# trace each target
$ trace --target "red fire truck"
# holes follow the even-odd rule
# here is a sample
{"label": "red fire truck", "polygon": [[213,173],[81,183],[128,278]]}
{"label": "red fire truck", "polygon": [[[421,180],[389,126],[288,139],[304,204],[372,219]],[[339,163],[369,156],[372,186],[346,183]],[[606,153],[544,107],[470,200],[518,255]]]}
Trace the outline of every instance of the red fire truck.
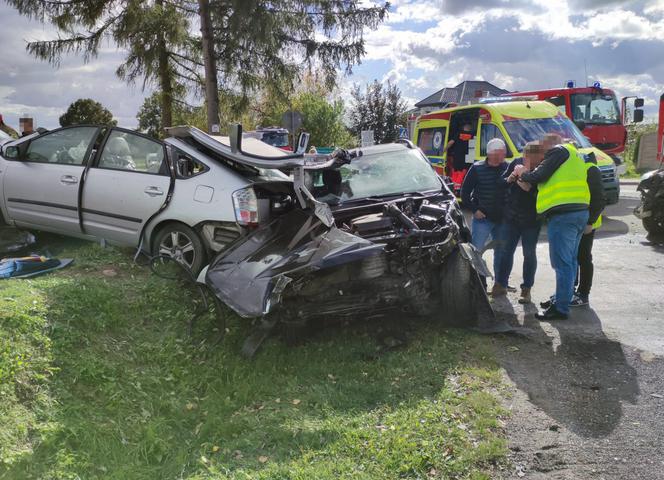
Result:
{"label": "red fire truck", "polygon": [[545,100],[555,105],[573,121],[594,146],[602,150],[613,157],[616,164],[623,163],[619,156],[624,151],[627,138],[627,131],[625,127],[627,120],[627,100],[634,98],[634,104],[629,121],[634,123],[643,121],[643,98],[623,97],[620,108],[615,93],[610,89],[602,88],[599,82],[590,87],[576,87],[571,80],[565,88],[527,91],[505,94],[511,96],[536,96],[541,100]]}

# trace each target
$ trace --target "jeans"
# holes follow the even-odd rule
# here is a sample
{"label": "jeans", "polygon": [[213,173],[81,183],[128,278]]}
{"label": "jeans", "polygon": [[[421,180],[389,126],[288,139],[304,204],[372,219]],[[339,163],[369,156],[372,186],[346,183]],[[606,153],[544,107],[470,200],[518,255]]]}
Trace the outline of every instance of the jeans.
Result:
{"label": "jeans", "polygon": [[555,307],[560,313],[569,314],[569,305],[574,292],[574,286],[578,264],[577,258],[580,241],[589,217],[588,210],[553,214],[548,221],[548,229],[549,249],[551,264],[555,271],[556,279]]}
{"label": "jeans", "polygon": [[501,261],[498,269],[496,273],[496,281],[506,287],[513,267],[514,256],[519,240],[521,240],[524,260],[523,267],[523,282],[520,288],[532,288],[534,284],[537,262],[536,249],[541,226],[539,225],[521,226],[511,222],[504,222],[502,226],[500,235],[502,240],[503,250],[501,254]]}
{"label": "jeans", "polygon": [[583,235],[579,245],[577,261],[579,266],[577,278],[575,284],[578,285],[577,290],[578,294],[585,297],[589,295],[592,285],[594,269],[592,253],[595,231],[594,229],[590,234]]}
{"label": "jeans", "polygon": [[472,223],[472,240],[471,242],[480,253],[482,253],[490,237],[495,241],[493,266],[494,268],[494,276],[498,270],[502,249],[501,247],[502,243],[500,235],[501,225],[503,224],[491,221],[485,218],[483,219],[477,219],[473,216]]}

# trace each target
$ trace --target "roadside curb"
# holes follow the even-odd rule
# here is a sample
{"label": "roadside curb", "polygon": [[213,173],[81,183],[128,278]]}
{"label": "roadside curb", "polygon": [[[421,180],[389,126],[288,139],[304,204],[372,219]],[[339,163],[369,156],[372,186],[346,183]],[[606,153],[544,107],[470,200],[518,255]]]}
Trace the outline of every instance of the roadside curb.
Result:
{"label": "roadside curb", "polygon": [[640,181],[639,179],[620,179],[620,185],[638,185]]}

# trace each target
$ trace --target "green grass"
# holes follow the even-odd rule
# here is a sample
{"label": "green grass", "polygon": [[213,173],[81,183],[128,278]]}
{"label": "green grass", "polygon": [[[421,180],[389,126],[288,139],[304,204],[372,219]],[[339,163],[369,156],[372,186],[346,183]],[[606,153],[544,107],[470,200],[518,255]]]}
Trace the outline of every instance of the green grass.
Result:
{"label": "green grass", "polygon": [[[132,264],[129,252],[45,236],[57,256],[76,258],[71,268],[31,280],[4,280],[0,285],[0,479],[278,479],[489,478],[493,468],[504,461],[507,448],[498,423],[505,413],[490,391],[500,387],[500,372],[483,337],[420,323],[410,328],[410,341],[404,348],[375,355],[376,343],[369,332],[378,326],[329,329],[293,347],[278,339],[270,340],[251,362],[238,355],[240,347],[250,329],[246,322],[233,317],[223,345],[194,345],[186,335],[185,325],[194,309],[194,294],[180,283],[153,276],[147,269]],[[102,273],[111,267],[119,273],[111,277]]]}

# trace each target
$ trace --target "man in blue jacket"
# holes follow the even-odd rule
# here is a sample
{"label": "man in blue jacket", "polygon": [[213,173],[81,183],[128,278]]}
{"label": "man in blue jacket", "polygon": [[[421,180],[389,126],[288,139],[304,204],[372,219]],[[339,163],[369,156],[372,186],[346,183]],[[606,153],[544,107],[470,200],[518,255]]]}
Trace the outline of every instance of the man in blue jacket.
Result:
{"label": "man in blue jacket", "polygon": [[[494,138],[487,143],[487,160],[474,163],[467,173],[461,188],[462,204],[473,212],[472,229],[472,243],[478,251],[483,252],[490,237],[495,241],[494,254],[494,275],[498,270],[500,264],[501,240],[499,234],[502,221],[505,197],[505,185],[503,177],[508,165],[505,161],[506,151],[506,145],[502,139]],[[506,285],[495,283],[491,293],[495,295],[505,294]]]}

